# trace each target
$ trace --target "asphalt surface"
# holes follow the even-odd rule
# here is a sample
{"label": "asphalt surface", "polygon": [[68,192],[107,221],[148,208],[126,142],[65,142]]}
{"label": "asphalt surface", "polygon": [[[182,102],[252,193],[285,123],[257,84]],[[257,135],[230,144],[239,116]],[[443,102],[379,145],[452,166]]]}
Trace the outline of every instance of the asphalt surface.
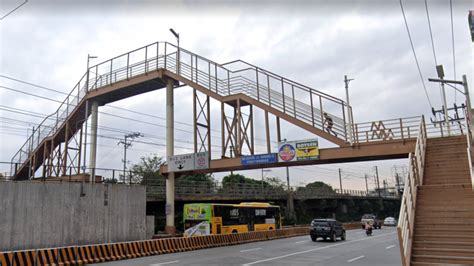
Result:
{"label": "asphalt surface", "polygon": [[309,236],[303,236],[231,246],[162,255],[98,264],[115,266],[124,265],[144,265],[149,266],[168,265],[172,266],[183,265],[326,265],[335,266],[345,265],[349,266],[364,265],[401,265],[397,234],[394,227],[385,227],[380,230],[374,230],[373,236],[367,237],[363,229],[347,230],[347,240],[334,242],[324,241],[312,242]]}

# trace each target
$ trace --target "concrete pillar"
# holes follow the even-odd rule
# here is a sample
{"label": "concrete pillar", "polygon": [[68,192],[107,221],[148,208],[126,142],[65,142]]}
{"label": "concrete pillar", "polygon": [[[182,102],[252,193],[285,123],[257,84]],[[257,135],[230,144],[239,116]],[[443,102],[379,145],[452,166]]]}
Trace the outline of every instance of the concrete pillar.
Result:
{"label": "concrete pillar", "polygon": [[[166,152],[168,158],[174,155],[174,96],[173,87],[174,81],[170,78],[167,83],[166,92]],[[165,208],[166,218],[166,223],[165,232],[169,234],[174,235],[176,230],[174,222],[175,204],[174,194],[175,176],[173,172],[169,172],[166,181],[166,204]]]}
{"label": "concrete pillar", "polygon": [[91,129],[90,150],[89,164],[90,176],[90,183],[96,182],[95,181],[95,175],[96,161],[97,141],[97,137],[98,115],[98,102],[96,101],[92,101],[91,106]]}

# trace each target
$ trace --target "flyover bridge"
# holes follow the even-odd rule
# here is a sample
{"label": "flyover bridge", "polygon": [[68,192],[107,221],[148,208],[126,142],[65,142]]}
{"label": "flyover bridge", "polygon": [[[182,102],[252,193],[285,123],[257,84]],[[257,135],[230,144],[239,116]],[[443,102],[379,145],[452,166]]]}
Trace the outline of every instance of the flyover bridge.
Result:
{"label": "flyover bridge", "polygon": [[[167,126],[167,156],[174,156],[174,89],[183,86],[193,87],[194,152],[208,152],[210,158],[209,168],[195,172],[212,172],[258,168],[401,158],[409,158],[409,172],[402,199],[398,231],[403,265],[409,265],[413,262],[474,263],[472,255],[472,201],[465,201],[473,198],[472,189],[471,132],[472,110],[466,110],[466,121],[453,125],[445,122],[437,128],[431,124],[426,124],[423,117],[402,118],[354,124],[351,106],[342,100],[240,60],[220,64],[166,42],[157,42],[124,54],[90,67],[59,107],[38,126],[12,159],[12,177],[17,180],[26,180],[40,176],[46,178],[85,173],[88,168],[91,184],[95,179],[97,141],[98,108],[109,103],[151,91],[166,88]],[[280,118],[337,145],[337,148],[320,149],[319,160],[314,160],[244,166],[241,162],[241,155],[255,155],[253,107],[262,109],[265,114],[265,126],[267,153],[271,153],[269,114],[276,116],[277,141],[281,141]],[[210,97],[221,103],[221,117],[220,157],[211,157],[211,126]],[[447,189],[451,192],[441,201],[454,202],[459,213],[443,213],[445,207],[436,210],[452,220],[460,221],[460,226],[447,225],[440,219],[431,217],[429,199],[438,199],[441,192]],[[174,234],[174,173],[163,166],[161,172],[167,175],[166,186],[166,231]],[[416,229],[431,226],[463,236],[462,241],[453,243],[448,233],[442,244],[430,241],[436,235]],[[325,112],[332,118],[334,135],[325,131]],[[90,120],[90,148],[88,157],[85,151],[89,116]],[[427,141],[435,136],[448,137],[453,135],[467,135],[467,143],[460,136]],[[467,83],[464,76],[464,84],[468,109],[470,105]],[[459,172],[445,171],[454,165]],[[437,149],[437,143],[444,147]],[[421,193],[417,201],[418,189]],[[449,132],[444,132],[445,125]],[[444,156],[440,161],[439,154]]]}
{"label": "flyover bridge", "polygon": [[[253,108],[257,107],[265,111],[265,125],[267,152],[271,152],[268,113],[276,116],[278,141],[281,140],[279,121],[284,120],[338,145],[339,148],[320,149],[320,160],[316,161],[279,163],[278,166],[341,162],[382,159],[405,158],[413,151],[421,117],[404,118],[355,124],[347,117],[352,117],[352,109],[344,101],[240,60],[220,64],[166,42],[157,42],[124,54],[90,67],[56,111],[45,119],[34,131],[12,159],[12,176],[19,181],[39,176],[45,177],[81,174],[81,169],[91,169],[90,176],[94,176],[96,149],[98,107],[119,100],[154,90],[169,88],[171,96],[173,88],[184,86],[193,87],[194,151],[211,151],[210,97],[221,102],[221,149],[219,158],[211,158],[209,172],[269,167],[277,165],[242,166],[238,157],[255,153],[254,137]],[[333,129],[336,135],[325,132],[324,113],[328,113],[334,123]],[[84,134],[85,128],[90,128],[90,155],[83,147],[89,134]],[[173,128],[172,107],[167,122],[169,128]],[[168,155],[173,155],[173,145],[168,145]],[[165,166],[162,170],[166,175],[167,171]],[[87,127],[89,115],[91,122]],[[171,134],[166,138],[173,139]]]}

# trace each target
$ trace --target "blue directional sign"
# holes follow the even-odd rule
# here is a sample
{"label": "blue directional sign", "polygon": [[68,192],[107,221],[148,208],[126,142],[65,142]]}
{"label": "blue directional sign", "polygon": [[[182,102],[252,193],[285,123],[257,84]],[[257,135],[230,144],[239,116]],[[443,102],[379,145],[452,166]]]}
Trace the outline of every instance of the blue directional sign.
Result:
{"label": "blue directional sign", "polygon": [[266,164],[271,163],[277,163],[278,161],[276,152],[271,154],[265,154],[255,155],[245,156],[241,156],[241,164],[245,166],[246,165]]}

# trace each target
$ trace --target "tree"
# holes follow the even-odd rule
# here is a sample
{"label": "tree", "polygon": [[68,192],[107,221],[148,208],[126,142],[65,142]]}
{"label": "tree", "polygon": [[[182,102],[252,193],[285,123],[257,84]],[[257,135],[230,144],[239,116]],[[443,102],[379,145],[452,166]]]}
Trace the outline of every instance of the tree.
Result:
{"label": "tree", "polygon": [[333,188],[329,185],[321,181],[317,181],[310,183],[305,186],[306,188],[319,189],[323,189],[333,191]]}
{"label": "tree", "polygon": [[[242,185],[247,185],[262,186],[262,182],[261,180],[257,180],[250,178],[248,178],[240,174],[231,174],[226,176],[225,176],[222,181],[222,186],[225,188],[231,187],[237,185],[241,186]],[[268,188],[269,184],[269,183],[265,181],[263,181],[263,186]]]}
{"label": "tree", "polygon": [[153,155],[149,157],[141,157],[139,164],[134,164],[131,168],[131,172],[133,173],[132,178],[132,183],[147,184],[151,184],[159,182],[163,182],[165,179],[159,172],[161,166],[164,162],[162,158],[156,155]]}
{"label": "tree", "polygon": [[180,182],[193,182],[210,183],[214,183],[215,181],[212,175],[210,174],[192,174],[194,175],[189,175],[179,176],[177,180]]}
{"label": "tree", "polygon": [[269,187],[283,189],[285,188],[285,183],[276,177],[270,177],[265,179],[265,183],[267,183]]}

